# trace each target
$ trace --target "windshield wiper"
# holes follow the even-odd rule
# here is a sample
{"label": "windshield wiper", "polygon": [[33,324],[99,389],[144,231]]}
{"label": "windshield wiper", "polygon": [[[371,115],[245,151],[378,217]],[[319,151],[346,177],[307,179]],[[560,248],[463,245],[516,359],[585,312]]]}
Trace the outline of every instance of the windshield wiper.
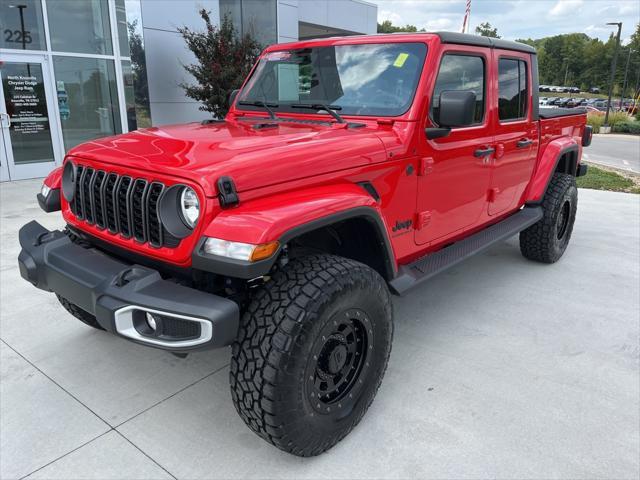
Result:
{"label": "windshield wiper", "polygon": [[330,105],[318,103],[312,104],[291,104],[290,106],[293,108],[300,108],[317,110],[321,110],[325,111],[331,115],[337,122],[342,124],[347,122],[334,110],[341,110],[343,107],[336,105]]}
{"label": "windshield wiper", "polygon": [[246,106],[255,106],[264,108],[268,112],[270,119],[276,120],[277,118],[274,111],[272,108],[278,108],[279,104],[275,103],[269,103],[257,100],[259,101],[239,101],[238,104]]}

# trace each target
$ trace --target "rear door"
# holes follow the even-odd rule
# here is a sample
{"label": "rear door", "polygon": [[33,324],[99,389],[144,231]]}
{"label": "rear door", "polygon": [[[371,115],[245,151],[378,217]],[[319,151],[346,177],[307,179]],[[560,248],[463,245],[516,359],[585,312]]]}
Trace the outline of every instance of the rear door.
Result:
{"label": "rear door", "polygon": [[532,79],[530,54],[518,52],[493,49],[493,60],[498,76],[495,85],[497,89],[497,114],[494,118],[495,154],[492,161],[491,176],[491,184],[488,197],[489,201],[488,211],[489,215],[496,215],[517,208],[521,197],[531,177],[535,164],[538,145],[538,131],[537,124],[532,117],[531,93]]}
{"label": "rear door", "polygon": [[425,125],[436,125],[437,111],[439,107],[439,96],[442,91],[460,90],[473,91],[476,95],[475,123],[468,127],[453,128],[447,137],[429,140],[422,134],[419,141],[419,151],[421,166],[418,175],[417,218],[415,228],[415,240],[417,244],[439,243],[485,220],[487,205],[487,192],[490,180],[492,154],[480,155],[480,151],[489,151],[493,141],[491,110],[492,99],[490,78],[491,54],[489,49],[446,44],[439,62],[439,70],[431,93],[429,110]]}

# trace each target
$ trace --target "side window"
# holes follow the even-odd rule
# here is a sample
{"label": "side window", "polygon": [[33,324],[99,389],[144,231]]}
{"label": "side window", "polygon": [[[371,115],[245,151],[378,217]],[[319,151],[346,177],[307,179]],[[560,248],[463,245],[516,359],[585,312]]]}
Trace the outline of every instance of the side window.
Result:
{"label": "side window", "polygon": [[476,105],[474,117],[474,123],[481,123],[484,116],[485,107],[484,103],[485,81],[485,72],[484,61],[482,57],[477,56],[454,54],[446,54],[442,59],[431,102],[431,118],[437,121],[439,113],[439,101],[440,93],[444,91],[459,90],[473,91],[476,96]]}
{"label": "side window", "polygon": [[512,120],[525,118],[527,113],[528,92],[526,62],[515,59],[504,59],[499,59],[498,68],[499,77],[498,86],[499,93],[498,98],[498,111],[500,120]]}

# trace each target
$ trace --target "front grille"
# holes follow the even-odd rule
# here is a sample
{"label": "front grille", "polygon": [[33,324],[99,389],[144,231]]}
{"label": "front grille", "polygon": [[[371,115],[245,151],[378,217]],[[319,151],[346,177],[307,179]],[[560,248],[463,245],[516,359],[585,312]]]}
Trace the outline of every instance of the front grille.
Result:
{"label": "front grille", "polygon": [[114,234],[118,234],[125,238],[133,238],[140,243],[148,243],[154,247],[176,248],[181,240],[168,233],[161,224],[158,213],[159,202],[166,186],[159,182],[149,182],[145,179],[122,176],[112,172],[107,172],[80,165],[77,166],[77,185],[75,195],[70,204],[71,211],[78,219]]}

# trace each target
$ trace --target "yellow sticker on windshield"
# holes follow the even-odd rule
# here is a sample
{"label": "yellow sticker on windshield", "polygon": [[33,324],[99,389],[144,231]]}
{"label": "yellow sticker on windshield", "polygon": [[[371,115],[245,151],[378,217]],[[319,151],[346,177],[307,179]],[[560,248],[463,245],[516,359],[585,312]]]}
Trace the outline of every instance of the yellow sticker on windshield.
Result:
{"label": "yellow sticker on windshield", "polygon": [[394,67],[400,68],[402,67],[409,56],[409,54],[405,53],[399,53],[397,57],[393,64]]}

